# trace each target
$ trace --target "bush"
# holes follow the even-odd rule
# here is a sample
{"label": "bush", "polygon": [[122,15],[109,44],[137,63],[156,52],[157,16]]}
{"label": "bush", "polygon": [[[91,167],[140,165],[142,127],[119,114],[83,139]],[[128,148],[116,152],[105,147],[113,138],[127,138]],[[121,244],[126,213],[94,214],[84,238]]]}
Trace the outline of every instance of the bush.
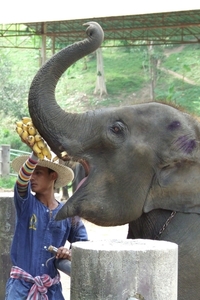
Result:
{"label": "bush", "polygon": [[13,189],[16,181],[16,177],[14,176],[9,176],[5,177],[0,177],[0,188],[3,189]]}

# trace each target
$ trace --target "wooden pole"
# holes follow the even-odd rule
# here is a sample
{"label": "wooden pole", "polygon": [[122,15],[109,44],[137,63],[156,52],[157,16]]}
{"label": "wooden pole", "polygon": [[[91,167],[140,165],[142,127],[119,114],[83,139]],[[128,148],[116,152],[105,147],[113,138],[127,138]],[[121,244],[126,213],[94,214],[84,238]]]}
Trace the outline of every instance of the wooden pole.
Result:
{"label": "wooden pole", "polygon": [[150,300],[177,300],[178,249],[177,245],[171,242],[147,240],[138,239],[134,240],[111,240],[99,241],[77,242],[72,245],[71,283],[71,290],[70,299],[75,300],[92,300],[96,299],[101,300],[129,300],[133,299]]}

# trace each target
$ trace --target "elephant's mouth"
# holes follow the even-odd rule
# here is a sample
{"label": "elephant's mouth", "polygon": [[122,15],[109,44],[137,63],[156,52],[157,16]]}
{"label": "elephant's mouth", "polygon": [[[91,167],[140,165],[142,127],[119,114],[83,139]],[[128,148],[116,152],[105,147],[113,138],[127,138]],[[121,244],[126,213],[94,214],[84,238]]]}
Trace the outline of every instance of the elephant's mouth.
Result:
{"label": "elephant's mouth", "polygon": [[85,177],[81,180],[77,186],[76,191],[81,187],[86,180],[87,178],[87,176]]}
{"label": "elephant's mouth", "polygon": [[78,161],[83,167],[85,171],[85,177],[82,179],[81,179],[76,188],[76,191],[81,187],[86,180],[89,174],[90,168],[89,163],[85,160],[82,159]]}
{"label": "elephant's mouth", "polygon": [[84,175],[84,176],[77,185],[76,187],[76,191],[81,187],[86,180],[90,172],[90,165],[88,161],[82,158],[69,157],[67,154],[64,158],[64,160],[66,160],[70,162],[71,162],[72,165],[77,162],[81,164],[83,166],[85,174]]}
{"label": "elephant's mouth", "polygon": [[[69,216],[70,217],[74,216],[75,215],[80,215],[80,207],[78,204],[78,207],[76,206],[77,200],[79,204],[81,203],[82,199],[87,198],[87,192],[85,189],[88,185],[90,182],[91,174],[93,173],[93,169],[90,165],[89,162],[84,159],[79,159],[70,157],[69,161],[69,156],[67,161],[71,163],[72,164],[77,162],[83,166],[84,170],[84,174],[81,173],[82,176],[79,178],[79,182],[77,183],[74,177],[74,182],[76,182],[75,186],[72,188],[75,188],[72,194],[64,205],[59,211],[56,216],[55,219],[57,221],[64,219]],[[72,187],[72,186],[73,185],[69,186]]]}
{"label": "elephant's mouth", "polygon": [[85,171],[85,177],[87,177],[90,171],[90,166],[89,162],[85,159],[71,156],[65,151],[61,153],[62,160],[65,161],[66,161],[72,164],[76,162],[80,163],[83,167]]}
{"label": "elephant's mouth", "polygon": [[79,159],[78,161],[84,168],[85,172],[85,176],[87,177],[90,171],[90,167],[89,162],[83,159]]}

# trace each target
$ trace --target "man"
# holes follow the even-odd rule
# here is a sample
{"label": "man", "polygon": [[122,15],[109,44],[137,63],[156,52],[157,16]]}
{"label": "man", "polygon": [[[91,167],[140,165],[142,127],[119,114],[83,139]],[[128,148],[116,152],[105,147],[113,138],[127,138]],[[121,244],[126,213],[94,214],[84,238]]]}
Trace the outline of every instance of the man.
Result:
{"label": "man", "polygon": [[62,290],[59,273],[54,264],[54,258],[48,250],[48,246],[52,245],[58,248],[56,258],[66,258],[70,259],[70,250],[64,247],[66,241],[72,243],[78,241],[85,241],[88,239],[86,230],[84,225],[79,217],[66,219],[61,221],[54,220],[56,214],[62,206],[55,198],[54,189],[67,185],[73,178],[73,173],[71,169],[63,165],[47,160],[40,160],[32,153],[30,157],[26,156],[17,157],[13,160],[12,165],[13,169],[18,172],[18,176],[14,190],[14,200],[17,218],[15,232],[11,248],[11,258],[13,266],[6,287],[6,300],[40,299],[59,300],[63,300]]}

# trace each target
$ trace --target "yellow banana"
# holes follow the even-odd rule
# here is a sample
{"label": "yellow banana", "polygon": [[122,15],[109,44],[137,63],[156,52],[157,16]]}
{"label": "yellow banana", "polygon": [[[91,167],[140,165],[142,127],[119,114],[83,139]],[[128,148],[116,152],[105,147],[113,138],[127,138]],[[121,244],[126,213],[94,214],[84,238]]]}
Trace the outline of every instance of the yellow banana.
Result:
{"label": "yellow banana", "polygon": [[29,128],[28,126],[28,131],[30,135],[36,135],[36,128],[34,126],[30,126]]}
{"label": "yellow banana", "polygon": [[51,153],[48,153],[46,156],[48,160],[51,160],[52,157]]}
{"label": "yellow banana", "polygon": [[40,149],[44,149],[46,146],[46,144],[42,138],[41,140],[37,142],[37,145]]}
{"label": "yellow banana", "polygon": [[27,125],[23,123],[22,125],[22,129],[25,131],[27,131]]}
{"label": "yellow banana", "polygon": [[22,121],[24,124],[28,124],[27,123],[32,121],[30,117],[22,117]]}
{"label": "yellow banana", "polygon": [[44,157],[43,153],[38,153],[37,156],[40,160],[44,160],[45,156]]}
{"label": "yellow banana", "polygon": [[35,142],[39,142],[41,139],[42,141],[42,139],[41,135],[37,134],[35,136]]}
{"label": "yellow banana", "polygon": [[29,129],[30,126],[34,126],[33,125],[32,121],[30,121],[26,123],[26,124]]}
{"label": "yellow banana", "polygon": [[37,143],[35,143],[32,148],[36,155],[37,155],[43,152],[41,150],[37,145]]}
{"label": "yellow banana", "polygon": [[52,161],[53,162],[57,161],[59,158],[58,156],[55,156]]}
{"label": "yellow banana", "polygon": [[20,136],[22,134],[23,130],[21,127],[17,126],[16,127],[16,131]]}
{"label": "yellow banana", "polygon": [[29,135],[28,138],[28,142],[31,147],[34,145],[35,141],[35,137],[31,135]]}
{"label": "yellow banana", "polygon": [[43,155],[47,157],[47,159],[51,160],[52,156],[51,152],[48,146],[47,145],[41,150],[43,154]]}
{"label": "yellow banana", "polygon": [[23,130],[20,136],[24,141],[26,141],[28,137],[28,132],[24,130]]}
{"label": "yellow banana", "polygon": [[22,121],[17,121],[16,123],[17,127],[22,127],[23,123]]}
{"label": "yellow banana", "polygon": [[52,156],[50,149],[47,144],[34,126],[30,117],[23,117],[21,121],[17,121],[16,124],[16,131],[20,136],[26,143],[28,142],[30,146],[39,159],[42,160],[46,157],[47,157],[47,159],[51,160]]}

